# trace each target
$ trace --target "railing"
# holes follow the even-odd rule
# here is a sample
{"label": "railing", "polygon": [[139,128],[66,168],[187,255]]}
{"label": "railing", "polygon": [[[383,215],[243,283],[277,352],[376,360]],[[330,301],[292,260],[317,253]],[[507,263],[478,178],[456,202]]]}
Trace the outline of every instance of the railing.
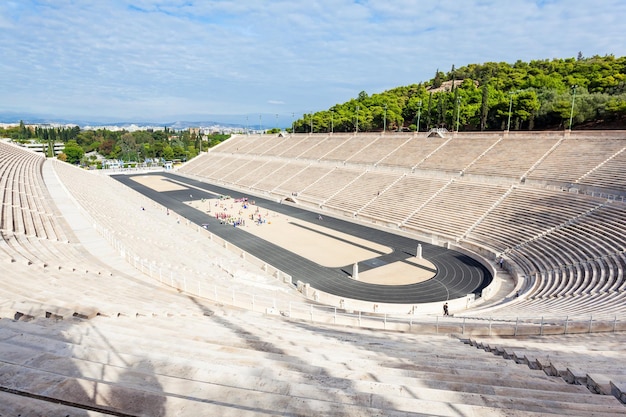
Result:
{"label": "railing", "polygon": [[[135,268],[151,278],[180,291],[221,304],[237,307],[266,314],[281,316],[286,319],[333,325],[412,332],[443,334],[521,336],[626,331],[626,320],[616,315],[576,316],[510,317],[501,316],[493,317],[443,316],[436,314],[420,314],[410,313],[402,314],[348,309],[343,306],[329,306],[308,302],[294,301],[295,293],[290,294],[286,288],[284,297],[272,297],[265,294],[243,291],[238,288],[230,288],[209,282],[211,277],[194,276],[185,273],[159,267],[154,263],[135,254],[124,243],[117,239],[114,233],[94,222],[96,230]],[[263,269],[283,281],[291,282],[291,277],[198,226],[181,218],[192,230],[205,233],[217,244],[235,251],[239,256]],[[236,272],[221,268],[231,275]]]}
{"label": "railing", "polygon": [[588,195],[597,198],[606,198],[607,200],[614,201],[618,201],[623,203],[626,202],[625,197],[626,199],[626,196],[609,193],[604,192],[592,191],[581,191],[577,193]]}
{"label": "railing", "polygon": [[163,284],[188,294],[209,300],[216,303],[240,308],[260,313],[280,316],[286,319],[323,324],[385,330],[439,334],[520,336],[570,334],[626,331],[626,321],[616,315],[578,316],[510,317],[503,316],[483,318],[455,316],[374,313],[342,309],[343,308],[302,302],[224,287],[156,266],[151,262],[135,255],[103,228],[97,228],[124,257],[133,267]]}

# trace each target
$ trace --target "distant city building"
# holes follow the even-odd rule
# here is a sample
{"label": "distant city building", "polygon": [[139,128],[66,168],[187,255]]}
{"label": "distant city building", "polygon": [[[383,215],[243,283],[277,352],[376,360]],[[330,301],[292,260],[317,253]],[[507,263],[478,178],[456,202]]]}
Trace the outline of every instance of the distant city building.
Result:
{"label": "distant city building", "polygon": [[[40,143],[33,140],[25,143],[18,142],[14,142],[19,146],[23,147],[35,152],[46,154],[46,150],[48,149],[48,143],[46,142]],[[53,147],[55,156],[64,151],[65,143],[54,143]]]}
{"label": "distant city building", "polygon": [[[261,133],[261,130],[251,129],[247,129],[242,126],[226,126],[218,124],[204,124],[200,121],[197,126],[189,126],[184,122],[178,122],[166,125],[152,125],[146,124],[142,125],[133,123],[124,123],[105,125],[107,124],[98,125],[100,124],[59,123],[52,122],[48,123],[36,123],[38,124],[25,123],[25,126],[33,131],[35,127],[46,128],[71,128],[77,126],[82,130],[106,130],[114,132],[121,131],[131,132],[140,131],[146,131],[150,132],[161,131],[178,132],[187,130],[191,133],[201,134],[205,135],[218,134],[253,133]],[[19,123],[0,123],[0,127],[6,128],[19,126]]]}

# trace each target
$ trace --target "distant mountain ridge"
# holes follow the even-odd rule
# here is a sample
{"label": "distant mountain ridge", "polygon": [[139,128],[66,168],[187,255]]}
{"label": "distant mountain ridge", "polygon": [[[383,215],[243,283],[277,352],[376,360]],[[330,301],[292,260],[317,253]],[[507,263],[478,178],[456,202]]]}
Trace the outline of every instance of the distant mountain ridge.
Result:
{"label": "distant mountain ridge", "polygon": [[[291,126],[291,120],[287,116],[283,116],[276,118],[274,114],[270,114],[264,115],[267,125],[261,125],[259,121],[247,124],[249,116],[243,115],[217,115],[214,120],[201,120],[195,121],[183,116],[177,120],[175,116],[171,118],[177,121],[165,122],[134,120],[121,121],[111,118],[103,118],[97,121],[79,117],[73,118],[61,117],[31,113],[5,112],[0,111],[0,123],[11,124],[18,124],[21,120],[26,124],[76,125],[82,128],[94,128],[110,126],[121,128],[133,126],[148,127],[166,127],[176,130],[183,130],[193,127],[198,127],[205,128],[212,127],[260,129],[262,127],[266,129],[275,127],[276,123],[279,126]],[[259,120],[257,115],[254,120]]]}
{"label": "distant mountain ridge", "polygon": [[185,121],[183,120],[171,122],[137,121],[110,121],[112,122],[71,119],[56,118],[29,114],[7,113],[0,113],[0,123],[12,124],[16,124],[22,121],[26,124],[40,124],[63,125],[76,125],[82,128],[87,127],[96,127],[115,126],[121,128],[133,126],[152,127],[166,127],[177,130],[183,130],[192,127],[211,127],[215,126],[235,128],[240,127],[244,127],[239,124],[214,121]]}

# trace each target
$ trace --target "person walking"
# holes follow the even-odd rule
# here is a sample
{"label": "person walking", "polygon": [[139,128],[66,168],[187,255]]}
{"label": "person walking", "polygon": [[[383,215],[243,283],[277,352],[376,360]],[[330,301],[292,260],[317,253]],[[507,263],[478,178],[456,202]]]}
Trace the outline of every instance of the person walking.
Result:
{"label": "person walking", "polygon": [[443,315],[445,316],[449,316],[449,312],[448,303],[446,303],[448,302],[444,303],[443,308]]}

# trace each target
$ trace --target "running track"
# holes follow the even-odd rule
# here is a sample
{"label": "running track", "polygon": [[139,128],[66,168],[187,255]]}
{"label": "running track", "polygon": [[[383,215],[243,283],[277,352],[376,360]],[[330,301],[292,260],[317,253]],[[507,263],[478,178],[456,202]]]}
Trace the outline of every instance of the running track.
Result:
{"label": "running track", "polygon": [[[326,216],[322,219],[325,227],[373,242],[393,248],[392,254],[379,256],[359,263],[359,272],[394,262],[404,260],[415,255],[417,245],[421,243],[423,257],[436,266],[437,271],[434,277],[421,283],[394,286],[363,283],[351,278],[352,264],[337,268],[327,268],[251,234],[240,228],[223,225],[215,218],[186,204],[191,193],[193,200],[215,198],[215,194],[228,195],[235,199],[245,197],[255,200],[257,206],[284,214],[290,217],[313,223],[318,222],[318,214],[289,205],[279,203],[167,172],[149,174],[114,175],[113,178],[184,217],[197,225],[208,224],[208,229],[213,233],[269,264],[292,276],[294,283],[298,281],[308,282],[313,288],[342,297],[374,302],[412,304],[443,301],[462,297],[470,293],[478,294],[493,280],[490,272],[474,259],[458,252],[350,222]],[[131,180],[133,175],[160,175],[187,189],[159,192]]]}

